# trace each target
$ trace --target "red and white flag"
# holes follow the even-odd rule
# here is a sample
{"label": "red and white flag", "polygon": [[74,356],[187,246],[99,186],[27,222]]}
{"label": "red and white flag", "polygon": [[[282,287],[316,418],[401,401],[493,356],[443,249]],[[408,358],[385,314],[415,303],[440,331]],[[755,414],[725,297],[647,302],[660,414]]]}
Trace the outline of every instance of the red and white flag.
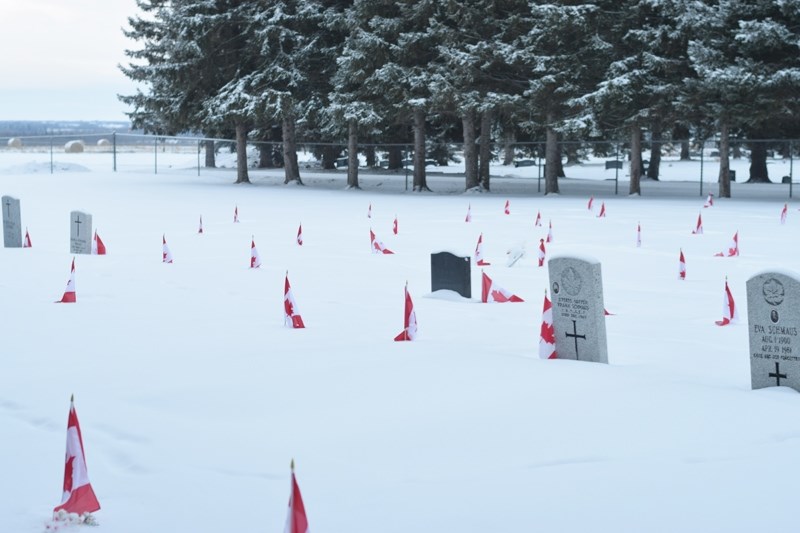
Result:
{"label": "red and white flag", "polygon": [[96,231],[95,231],[92,242],[92,248],[91,253],[95,255],[106,255],[106,248],[103,242]]}
{"label": "red and white flag", "polygon": [[738,230],[734,235],[727,251],[715,254],[716,257],[735,257],[739,255]]}
{"label": "red and white flag", "polygon": [[70,277],[68,282],[64,293],[61,300],[54,302],[57,303],[76,303],[76,295],[75,272],[75,261],[74,257],[72,261],[71,268]]}
{"label": "red and white flag", "polygon": [[28,248],[32,247],[32,245],[28,230],[27,227],[25,233],[25,234],[23,242],[23,248]]}
{"label": "red and white flag", "polygon": [[482,272],[482,303],[496,303],[519,302],[523,302],[524,300],[494,283],[489,277],[489,276]]}
{"label": "red and white flag", "polygon": [[541,216],[540,211],[537,211],[537,215],[535,221],[535,227],[540,227],[542,226],[541,221]]}
{"label": "red and white flag", "polygon": [[553,241],[552,221],[549,221],[549,225],[548,232],[546,239],[547,244],[548,243],[552,243]]}
{"label": "red and white flag", "polygon": [[404,291],[404,330],[393,339],[396,341],[412,341],[416,339],[418,330],[417,325],[417,321],[412,300],[406,284]]}
{"label": "red and white flag", "polygon": [[713,193],[709,193],[708,197],[707,197],[706,201],[703,206],[704,208],[708,208],[713,206],[714,205],[713,198]]}
{"label": "red and white flag", "polygon": [[203,234],[203,225],[202,216],[200,216],[199,223],[198,234]]}
{"label": "red and white flag", "polygon": [[538,256],[538,265],[539,267],[543,267],[545,262],[546,255],[546,251],[544,239],[540,239],[540,242]]}
{"label": "red and white flag", "polygon": [[734,300],[726,278],[725,285],[725,292],[723,302],[723,317],[721,321],[715,321],[716,325],[723,326],[738,322],[738,310],[735,305]]}
{"label": "red and white flag", "polygon": [[299,246],[302,246],[303,244],[302,224],[299,224],[298,230],[297,232],[296,241]]}
{"label": "red and white flag", "polygon": [[64,480],[63,485],[63,492],[61,504],[53,509],[54,514],[60,511],[82,515],[100,510],[99,503],[89,482],[81,431],[74,404],[74,398],[72,398],[68,418]]}
{"label": "red and white flag", "polygon": [[640,223],[637,223],[637,230],[636,243],[636,247],[641,247],[641,227]]}
{"label": "red and white flag", "polygon": [[602,202],[599,214],[597,216],[598,218],[602,218],[606,217],[606,210],[604,202]]}
{"label": "red and white flag", "polygon": [[381,241],[377,239],[373,231],[370,228],[370,238],[372,253],[375,254],[393,254],[394,252],[388,249]]}
{"label": "red and white flag", "polygon": [[785,203],[783,208],[781,212],[780,219],[781,224],[785,224],[788,212],[788,204]]}
{"label": "red and white flag", "polygon": [[167,244],[165,239],[165,235],[162,235],[162,263],[173,263],[173,257]]}
{"label": "red and white flag", "polygon": [[294,472],[294,462],[292,459],[291,466],[291,492],[288,506],[288,510],[284,533],[309,533],[308,521],[305,510],[300,490]]}
{"label": "red and white flag", "polygon": [[465,219],[465,222],[469,223],[470,221],[471,223],[471,204],[469,204]]}
{"label": "red and white flag", "polygon": [[510,215],[510,201],[508,200],[506,200],[504,208],[504,214],[509,215]]}
{"label": "red and white flag", "polygon": [[588,210],[592,211],[593,209],[593,205],[594,199],[591,195],[587,206]]}
{"label": "red and white flag", "polygon": [[238,208],[238,206],[235,206],[233,221],[235,223],[239,223]]}
{"label": "red and white flag", "polygon": [[698,216],[696,229],[692,231],[692,234],[703,234],[703,227],[702,218],[700,214]]}
{"label": "red and white flag", "polygon": [[371,202],[368,207],[367,219],[368,218],[372,218],[372,209]]}
{"label": "red and white flag", "polygon": [[557,359],[557,354],[555,344],[555,335],[553,321],[552,302],[547,298],[547,293],[545,290],[541,329],[540,332],[539,355],[541,359]]}
{"label": "red and white flag", "polygon": [[685,280],[686,276],[686,264],[684,255],[681,248],[679,258],[679,279],[684,280]]}
{"label": "red and white flag", "polygon": [[254,242],[254,237],[251,237],[251,248],[250,267],[251,269],[256,268],[260,268],[261,264],[260,256]]}
{"label": "red and white flag", "polygon": [[288,271],[285,278],[284,297],[284,310],[285,318],[284,316],[285,325],[290,326],[295,329],[304,328],[304,323],[297,306],[288,278]]}
{"label": "red and white flag", "polygon": [[393,222],[393,224],[392,231],[394,235],[397,235],[398,233],[398,219],[396,215]]}
{"label": "red and white flag", "polygon": [[483,259],[483,249],[482,251],[483,246],[482,233],[481,233],[477,242],[475,253],[476,265],[481,266],[488,266],[491,264]]}

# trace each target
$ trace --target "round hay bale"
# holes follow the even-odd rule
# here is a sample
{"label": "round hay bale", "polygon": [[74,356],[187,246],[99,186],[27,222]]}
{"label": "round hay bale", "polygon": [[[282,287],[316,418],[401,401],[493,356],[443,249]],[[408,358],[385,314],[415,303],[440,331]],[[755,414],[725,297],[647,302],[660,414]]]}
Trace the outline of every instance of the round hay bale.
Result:
{"label": "round hay bale", "polygon": [[10,138],[7,143],[8,148],[22,148],[23,142],[22,144],[22,139],[14,137],[16,138]]}
{"label": "round hay bale", "polygon": [[102,138],[97,141],[97,146],[100,147],[107,147],[111,146],[111,141],[105,138]]}
{"label": "round hay bale", "polygon": [[64,148],[66,153],[80,153],[84,152],[85,146],[82,140],[73,140],[66,143]]}

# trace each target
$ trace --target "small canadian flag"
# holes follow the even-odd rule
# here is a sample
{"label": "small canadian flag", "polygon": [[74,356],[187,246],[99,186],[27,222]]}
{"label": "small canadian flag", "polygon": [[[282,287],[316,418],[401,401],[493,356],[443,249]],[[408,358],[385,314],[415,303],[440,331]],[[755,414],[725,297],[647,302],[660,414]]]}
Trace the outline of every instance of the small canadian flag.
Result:
{"label": "small canadian flag", "polygon": [[294,470],[294,459],[291,462],[291,485],[287,516],[284,533],[309,533],[308,521],[301,494],[296,478]]}
{"label": "small canadian flag", "polygon": [[476,265],[481,266],[488,266],[491,264],[483,259],[483,244],[482,233],[481,233],[477,242],[475,251]]}
{"label": "small canadian flag", "polygon": [[735,305],[735,303],[726,278],[725,283],[725,291],[723,301],[723,317],[721,321],[715,321],[716,325],[723,326],[739,322],[738,321],[738,310]]}
{"label": "small canadian flag", "polygon": [[23,242],[23,248],[28,248],[32,247],[32,245],[31,241],[27,227],[26,228],[25,234]]}
{"label": "small canadian flag", "polygon": [[397,235],[398,233],[398,219],[396,214],[394,218],[392,230],[394,235]]}
{"label": "small canadian flag", "polygon": [[367,219],[368,218],[372,218],[372,209],[371,202],[368,207]]}
{"label": "small canadian flag", "polygon": [[519,302],[523,302],[524,300],[494,283],[493,281],[489,276],[482,272],[482,303],[496,303]]}
{"label": "small canadian flag", "polygon": [[173,257],[165,239],[165,235],[162,235],[162,263],[173,263]]}
{"label": "small canadian flag", "polygon": [[541,216],[540,211],[537,211],[537,215],[535,221],[535,227],[541,227],[542,225],[541,220]]}
{"label": "small canadian flag", "polygon": [[465,219],[465,222],[469,223],[470,221],[471,223],[471,204],[469,204]]}
{"label": "small canadian flag", "polygon": [[396,341],[412,341],[416,339],[418,331],[416,315],[414,309],[413,302],[408,291],[408,284],[406,283],[404,291],[404,330],[393,339]]}
{"label": "small canadian flag", "polygon": [[543,267],[545,262],[546,254],[545,243],[544,239],[540,239],[540,242],[538,256],[538,265],[539,267]]}
{"label": "small canadian flag", "polygon": [[299,312],[288,278],[288,270],[285,277],[284,296],[284,321],[286,325],[296,329],[305,328],[303,320]]}
{"label": "small canadian flag", "polygon": [[296,239],[297,244],[300,246],[304,245],[303,244],[302,224],[300,224],[298,228]]}
{"label": "small canadian flag", "polygon": [[95,255],[106,255],[106,248],[102,240],[98,234],[96,230],[92,240],[92,246],[91,253]]}
{"label": "small canadian flag", "polygon": [[510,201],[508,200],[506,200],[504,208],[504,214],[509,215],[510,215]]}
{"label": "small canadian flag", "polygon": [[389,249],[378,239],[376,237],[373,231],[370,228],[370,235],[371,249],[373,254],[393,254],[394,252]]}
{"label": "small canadian flag", "polygon": [[702,218],[700,214],[698,215],[697,224],[695,230],[692,231],[692,234],[703,234],[703,227]]}
{"label": "small canadian flag", "polygon": [[636,244],[636,248],[641,247],[641,224],[637,222],[637,227]]}
{"label": "small canadian flag", "polygon": [[72,261],[71,268],[70,277],[68,281],[67,286],[61,300],[54,303],[76,303],[76,295],[75,272],[75,261],[74,257]]}
{"label": "small canadian flag", "polygon": [[238,205],[236,206],[235,207],[233,221],[235,223],[239,223]]}
{"label": "small canadian flag", "polygon": [[686,263],[684,255],[681,248],[679,258],[679,279],[684,280],[685,280],[686,276]]}
{"label": "small canadian flag", "polygon": [[594,200],[593,196],[590,196],[587,207],[589,211],[592,211],[593,209],[593,204]]}
{"label": "small canadian flag", "polygon": [[198,234],[203,234],[203,225],[202,216],[200,216],[199,223]]}
{"label": "small canadian flag", "polygon": [[729,246],[728,250],[724,252],[720,252],[715,254],[716,257],[734,257],[739,256],[738,230],[734,235]]}
{"label": "small canadian flag", "polygon": [[598,218],[602,218],[606,217],[606,210],[604,202],[602,202],[599,214],[597,216]]}
{"label": "small canadian flag", "polygon": [[[788,204],[785,203],[783,209],[782,209],[780,218],[781,224],[785,224],[788,212]],[[27,233],[27,228],[26,230],[26,235]]]}
{"label": "small canadian flag", "polygon": [[60,511],[81,515],[84,523],[92,523],[93,519],[84,515],[100,510],[100,506],[89,481],[81,430],[74,404],[74,395],[71,400],[68,418],[63,492],[61,504],[53,509],[54,514]]}
{"label": "small canadian flag", "polygon": [[539,353],[540,359],[557,359],[557,354],[555,344],[555,334],[553,320],[552,304],[547,295],[547,291],[545,291],[543,308],[542,321],[540,333]]}
{"label": "small canadian flag", "polygon": [[251,248],[250,267],[251,269],[256,268],[260,268],[261,264],[260,256],[254,242],[254,235],[251,239]]}
{"label": "small canadian flag", "polygon": [[708,208],[713,206],[714,204],[713,197],[713,193],[709,193],[709,194],[703,206],[704,208]]}
{"label": "small canadian flag", "polygon": [[548,243],[552,243],[554,238],[553,236],[552,225],[552,221],[549,221],[549,225],[548,232],[546,238],[546,242]]}

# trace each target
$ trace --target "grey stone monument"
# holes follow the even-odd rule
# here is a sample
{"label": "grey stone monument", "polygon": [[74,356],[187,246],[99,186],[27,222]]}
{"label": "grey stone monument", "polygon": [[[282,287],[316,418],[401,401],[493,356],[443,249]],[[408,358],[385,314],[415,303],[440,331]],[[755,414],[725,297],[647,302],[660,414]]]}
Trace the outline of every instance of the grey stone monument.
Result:
{"label": "grey stone monument", "polygon": [[85,254],[91,254],[92,226],[92,218],[91,214],[86,213],[79,211],[72,211],[70,214],[70,253]]}
{"label": "grey stone monument", "polygon": [[800,315],[800,280],[790,273],[763,272],[749,279],[747,283],[747,295],[752,389],[756,389],[774,386],[787,386],[800,391]]}
{"label": "grey stone monument", "polygon": [[9,196],[3,196],[0,200],[2,203],[2,214],[4,237],[4,247],[9,248],[22,247],[22,241],[20,200]]}
{"label": "grey stone monument", "polygon": [[431,254],[431,291],[444,290],[451,290],[456,292],[466,298],[471,298],[471,284],[470,257],[464,257],[455,255],[449,252],[440,252]]}
{"label": "grey stone monument", "polygon": [[608,363],[601,267],[600,261],[568,257],[556,257],[550,259],[548,263],[557,357],[563,359]]}

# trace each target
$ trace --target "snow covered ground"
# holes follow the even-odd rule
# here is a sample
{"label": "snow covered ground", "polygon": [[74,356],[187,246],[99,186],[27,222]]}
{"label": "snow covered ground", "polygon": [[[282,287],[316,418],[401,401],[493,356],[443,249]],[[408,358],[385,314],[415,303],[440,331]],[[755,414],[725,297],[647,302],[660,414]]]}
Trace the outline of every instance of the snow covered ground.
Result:
{"label": "snow covered ground", "polygon": [[[439,194],[405,193],[402,175],[362,176],[363,191],[343,191],[343,173],[303,173],[309,187],[284,187],[280,171],[253,171],[253,185],[233,186],[231,169],[195,172],[192,158],[177,159],[154,176],[146,153],[115,174],[101,154],[55,154],[62,171],[49,174],[49,158],[0,154],[0,194],[18,197],[33,248],[0,250],[1,332],[0,413],[3,441],[0,457],[0,531],[40,533],[61,496],[66,422],[70,394],[75,393],[92,484],[103,508],[95,515],[105,533],[164,532],[222,533],[283,530],[289,491],[289,461],[294,458],[312,532],[640,532],[791,531],[795,523],[795,477],[800,468],[800,395],[784,387],[750,391],[745,281],[763,269],[800,270],[798,204],[790,200],[787,224],[778,223],[789,186],[734,184],[734,198],[703,210],[697,182],[643,184],[643,197],[627,197],[627,182],[614,197],[612,181],[563,180],[561,196],[542,197],[524,177],[497,178],[490,194],[459,194],[464,179],[432,174],[429,182]],[[547,270],[536,266],[535,248],[551,219],[555,238],[547,253],[597,257],[602,263],[607,320],[609,365],[538,359],[538,339]],[[472,256],[480,232],[494,281],[527,301],[515,304],[479,304],[480,269],[473,268],[473,301],[430,293],[429,254],[444,249]],[[69,212],[77,208],[91,212],[109,255],[76,257],[77,304],[56,305],[69,278]],[[418,342],[396,343],[391,340],[402,328],[403,288],[407,281],[421,329]],[[307,329],[294,331],[283,326],[283,280],[287,270]],[[738,325],[719,328],[725,276],[742,311]],[[396,255],[371,255],[368,236],[370,227]],[[739,230],[741,258],[714,258]],[[530,253],[513,267],[504,267],[506,250],[523,244]],[[608,217],[600,220],[585,208],[590,194],[606,205]],[[251,236],[265,265],[248,269]],[[176,258],[173,265],[161,264],[162,233]],[[686,253],[687,280],[677,280],[680,248]],[[702,211],[705,235],[690,235]],[[298,248],[294,235],[302,222],[305,243]],[[642,224],[642,248],[635,248],[637,222]],[[546,226],[533,227],[539,211]],[[463,222],[471,203],[472,223]],[[400,234],[390,231],[396,215]],[[241,223],[231,222],[237,205]],[[202,214],[205,233],[196,232]]]}

